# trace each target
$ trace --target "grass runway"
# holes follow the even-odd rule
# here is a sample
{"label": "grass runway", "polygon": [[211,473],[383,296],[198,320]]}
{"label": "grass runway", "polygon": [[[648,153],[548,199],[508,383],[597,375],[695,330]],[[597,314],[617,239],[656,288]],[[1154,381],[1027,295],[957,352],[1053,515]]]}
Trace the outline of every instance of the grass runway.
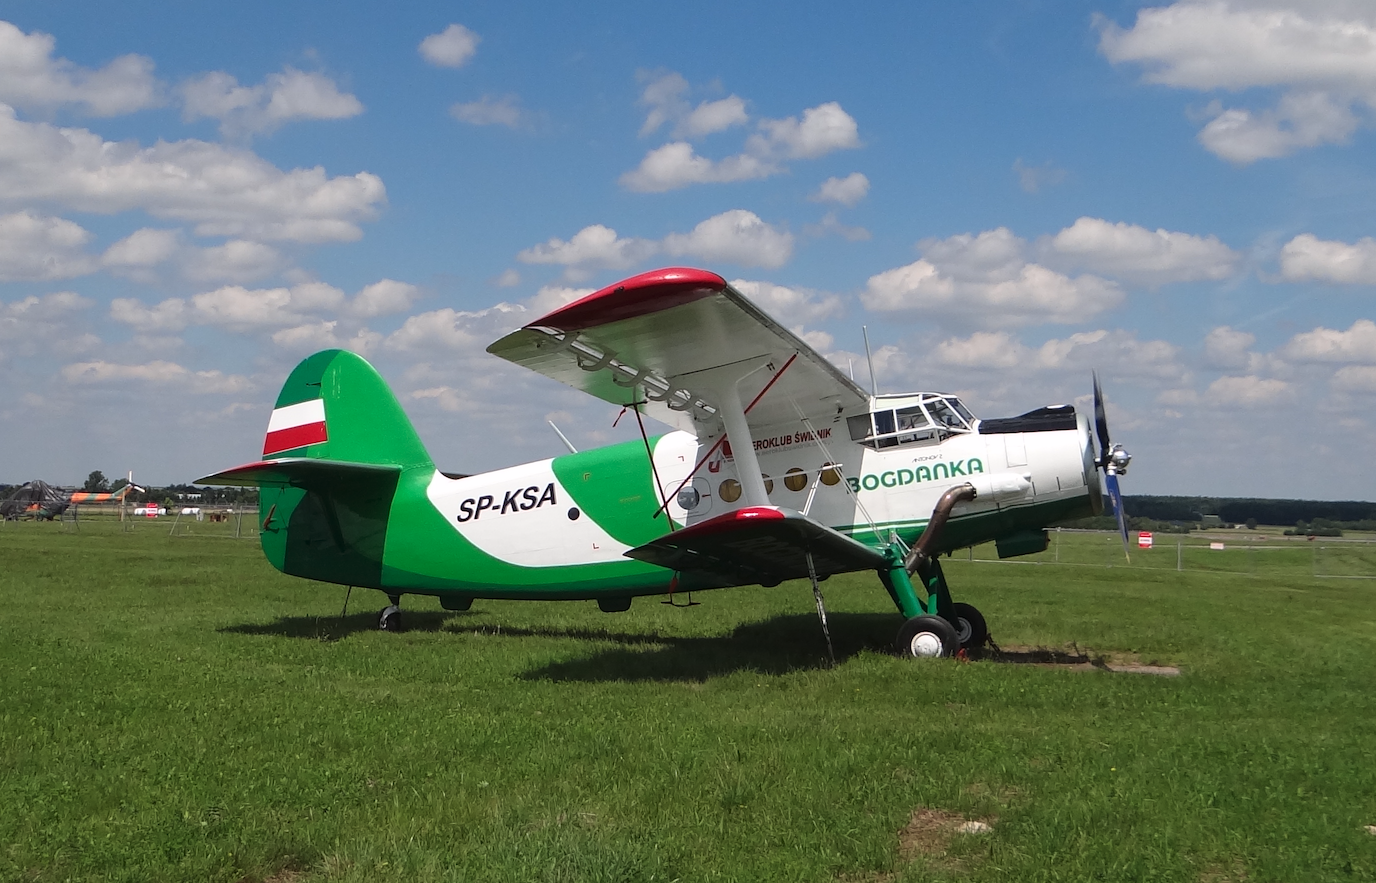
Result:
{"label": "grass runway", "polygon": [[[1000,566],[956,556],[944,563],[956,597],[981,607],[999,644],[1082,649],[1114,660],[1179,665],[1176,678],[1007,663],[898,660],[888,649],[900,620],[873,575],[847,575],[823,583],[840,664],[830,668],[806,583],[706,592],[685,610],[638,598],[627,614],[601,614],[593,603],[477,602],[469,613],[444,613],[434,599],[406,598],[406,633],[375,632],[381,593],[356,590],[343,620],[344,588],[282,577],[265,563],[254,540],[230,540],[219,525],[193,524],[191,536],[168,537],[166,524],[84,523],[78,533],[50,523],[0,527],[0,873],[2,881],[847,881],[1347,881],[1376,880],[1376,733],[1376,581],[1314,578],[1308,550],[1249,553],[1247,573],[1177,570],[1174,546],[1135,555],[1133,566],[1091,567],[1105,540],[1093,534],[1061,537],[1058,566]],[[991,833],[953,834],[963,819],[988,821]]]}

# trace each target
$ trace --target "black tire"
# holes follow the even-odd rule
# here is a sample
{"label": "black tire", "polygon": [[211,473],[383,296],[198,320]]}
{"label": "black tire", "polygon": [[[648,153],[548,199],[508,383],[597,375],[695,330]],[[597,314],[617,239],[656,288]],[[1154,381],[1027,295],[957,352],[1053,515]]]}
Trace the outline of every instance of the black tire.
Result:
{"label": "black tire", "polygon": [[942,617],[927,615],[921,615],[908,620],[899,630],[896,642],[896,648],[900,656],[912,658],[941,657],[953,657],[960,647],[954,627]]}
{"label": "black tire", "polygon": [[385,608],[380,617],[379,629],[384,631],[393,632],[397,632],[401,631],[401,614],[400,610],[393,610],[389,613]]}
{"label": "black tire", "polygon": [[985,619],[977,608],[969,604],[963,603],[953,603],[954,624],[960,647],[964,649],[982,648],[989,639],[989,632]]}

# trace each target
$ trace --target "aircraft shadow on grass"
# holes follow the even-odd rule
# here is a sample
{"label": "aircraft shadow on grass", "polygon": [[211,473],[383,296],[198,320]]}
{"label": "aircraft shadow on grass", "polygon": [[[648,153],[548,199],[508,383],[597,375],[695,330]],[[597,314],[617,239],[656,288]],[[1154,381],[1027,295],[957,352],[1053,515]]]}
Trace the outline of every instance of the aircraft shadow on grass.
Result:
{"label": "aircraft shadow on grass", "polygon": [[[573,682],[703,681],[746,671],[772,675],[830,667],[826,646],[817,617],[807,614],[783,615],[738,626],[727,636],[671,636],[652,631],[630,632],[581,627],[478,625],[464,622],[475,614],[440,611],[407,611],[405,631],[462,634],[504,638],[547,638],[583,641],[591,645],[588,654],[545,664],[521,674],[522,679]],[[337,641],[357,633],[377,631],[377,613],[365,612],[341,616],[288,616],[269,623],[248,623],[220,628],[221,633]],[[892,653],[892,613],[828,613],[828,620],[838,665],[864,652]],[[1084,666],[1094,661],[1086,651],[1019,647],[1007,650],[978,650],[970,653],[970,659],[1041,666]]]}
{"label": "aircraft shadow on grass", "polygon": [[[517,638],[553,638],[585,641],[595,646],[585,657],[549,663],[522,674],[526,680],[602,682],[607,681],[701,681],[743,671],[776,674],[797,670],[820,669],[830,666],[819,622],[814,615],[786,615],[741,625],[728,635],[684,637],[661,634],[655,631],[629,632],[580,627],[507,626],[494,624],[470,625],[463,621],[473,614],[438,611],[406,611],[405,631],[438,632]],[[287,616],[268,623],[246,623],[219,628],[220,633],[336,641],[357,633],[378,630],[377,613],[367,612],[343,616]],[[864,651],[891,652],[892,614],[869,613],[863,614],[829,613],[828,619],[838,664]]]}

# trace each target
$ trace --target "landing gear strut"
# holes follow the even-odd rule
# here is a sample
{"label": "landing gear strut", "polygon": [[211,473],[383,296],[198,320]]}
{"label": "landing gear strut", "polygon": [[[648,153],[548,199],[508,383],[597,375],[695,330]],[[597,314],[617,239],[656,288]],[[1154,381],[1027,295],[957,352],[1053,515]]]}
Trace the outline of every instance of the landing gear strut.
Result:
{"label": "landing gear strut", "polygon": [[379,630],[385,631],[396,632],[401,630],[401,624],[400,595],[388,595],[390,604],[381,611],[379,621]]}
{"label": "landing gear strut", "polygon": [[[983,617],[973,606],[952,601],[936,552],[940,537],[953,507],[959,502],[976,499],[976,489],[968,483],[950,489],[940,498],[918,543],[899,561],[897,550],[889,550],[889,569],[878,573],[899,610],[908,618],[898,633],[896,645],[900,655],[915,657],[952,657],[961,650],[982,646],[988,640],[988,630]],[[918,599],[913,582],[920,582],[927,594],[925,602]]]}

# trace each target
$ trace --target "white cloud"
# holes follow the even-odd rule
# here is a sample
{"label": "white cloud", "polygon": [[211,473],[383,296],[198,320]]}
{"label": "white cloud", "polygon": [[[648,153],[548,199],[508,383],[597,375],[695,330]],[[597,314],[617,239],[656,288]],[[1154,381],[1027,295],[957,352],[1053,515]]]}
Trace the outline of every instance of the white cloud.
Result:
{"label": "white cloud", "polygon": [[[69,290],[37,296],[30,296],[11,302],[0,301],[0,358],[0,366],[16,357],[41,359],[54,353],[66,355],[87,352],[101,345],[99,338],[85,331],[85,313],[94,303]],[[14,402],[18,390],[10,389],[0,402]]]}
{"label": "white cloud", "polygon": [[672,134],[677,137],[698,138],[728,129],[738,125],[743,125],[749,120],[744,100],[732,94],[726,98],[708,102],[704,101],[685,116],[676,126]]}
{"label": "white cloud", "polygon": [[418,51],[426,61],[436,66],[456,68],[460,67],[472,58],[481,39],[477,34],[460,24],[454,23],[449,25],[444,31],[425,37],[418,46]]}
{"label": "white cloud", "polygon": [[796,117],[774,120],[766,119],[759,123],[760,132],[752,137],[747,144],[747,152],[760,156],[775,156],[785,158],[817,158],[837,150],[859,148],[858,123],[836,102],[828,102],[804,111],[801,121]]}
{"label": "white cloud", "polygon": [[352,338],[344,339],[336,334],[337,321],[318,321],[280,330],[271,335],[272,342],[282,349],[307,354],[324,349],[341,348],[365,355],[378,346],[383,339],[382,335],[364,328],[359,330]]}
{"label": "white cloud", "polygon": [[194,372],[178,364],[160,360],[138,365],[121,364],[98,360],[66,365],[60,374],[68,383],[88,385],[109,385],[137,382],[161,385],[178,385],[188,392],[211,394],[237,394],[253,389],[254,385],[249,379],[240,375],[227,375],[217,370]]}
{"label": "white cloud", "polygon": [[791,327],[805,323],[812,323],[839,315],[843,307],[840,296],[808,289],[787,287],[764,281],[737,279],[731,281],[731,285],[770,315]]}
{"label": "white cloud", "polygon": [[680,141],[667,144],[650,151],[635,170],[624,173],[619,180],[623,187],[636,192],[664,192],[699,183],[720,183],[756,179],[770,176],[780,170],[777,165],[749,154],[739,154],[715,162],[698,155],[689,143]]}
{"label": "white cloud", "polygon": [[26,34],[9,22],[0,21],[0,102],[29,109],[47,110],[64,105],[80,105],[90,115],[102,117],[114,116],[161,105],[161,85],[153,76],[153,62],[146,57],[132,54],[118,57],[99,70],[83,68],[66,59],[52,57],[55,41],[52,36],[38,32]]}
{"label": "white cloud", "polygon": [[935,360],[942,364],[960,367],[1002,369],[1017,367],[1028,359],[1029,350],[1008,332],[976,332],[965,338],[950,338],[940,341],[933,353]]}
{"label": "white cloud", "polygon": [[1281,356],[1296,362],[1324,362],[1376,364],[1376,323],[1366,319],[1358,319],[1345,331],[1322,327],[1293,336],[1280,350]]}
{"label": "white cloud", "polygon": [[187,302],[181,298],[167,299],[149,308],[137,299],[117,298],[111,301],[110,312],[111,318],[142,333],[182,331],[191,322]]}
{"label": "white cloud", "polygon": [[383,279],[360,290],[349,305],[350,314],[365,318],[369,318],[401,312],[409,308],[419,294],[419,289],[414,285],[390,279]]}
{"label": "white cloud", "polygon": [[519,252],[516,258],[524,263],[560,265],[566,267],[566,277],[574,280],[584,278],[596,269],[626,269],[659,254],[696,257],[708,261],[724,261],[742,266],[781,267],[792,255],[793,235],[765,222],[752,212],[735,208],[702,221],[690,233],[671,233],[661,241],[620,237],[614,229],[598,224],[585,227],[567,241],[555,238]]}
{"label": "white cloud", "polygon": [[801,118],[761,119],[756,132],[748,138],[743,152],[716,161],[699,155],[687,140],[748,122],[744,101],[734,95],[718,101],[702,103],[690,112],[683,96],[689,87],[680,75],[670,73],[649,82],[640,101],[651,108],[640,134],[651,133],[670,120],[678,121],[670,135],[678,139],[648,152],[636,169],[624,173],[619,180],[624,188],[639,192],[663,192],[700,183],[721,183],[764,178],[784,170],[781,160],[818,158],[836,150],[860,147],[857,123],[834,101],[805,110]]}
{"label": "white cloud", "polygon": [[176,252],[179,240],[179,232],[174,230],[151,228],[142,228],[108,247],[101,260],[105,266],[116,268],[146,268],[158,265],[170,259]]}
{"label": "white cloud", "polygon": [[72,314],[89,308],[94,302],[73,292],[58,292],[37,296],[29,296],[18,301],[0,302],[0,339],[14,339],[25,334],[35,326],[58,324],[67,321]]}
{"label": "white cloud", "polygon": [[1213,236],[1202,237],[1157,228],[1154,232],[1140,226],[1082,216],[1071,226],[1063,229],[1044,243],[1044,251],[1049,263],[1075,267],[1124,280],[1154,286],[1168,283],[1195,280],[1222,280],[1235,274],[1241,256]]}
{"label": "white cloud", "polygon": [[1321,240],[1307,233],[1296,236],[1282,248],[1280,260],[1282,277],[1288,281],[1314,280],[1342,284],[1376,284],[1376,239],[1365,237],[1350,245],[1344,242]]}
{"label": "white cloud", "polygon": [[1301,149],[1327,144],[1346,144],[1359,124],[1349,105],[1324,93],[1293,93],[1282,96],[1276,108],[1255,113],[1243,108],[1224,109],[1200,131],[1198,138],[1204,147],[1221,158],[1239,165],[1246,165],[1259,160],[1285,157]]}
{"label": "white cloud", "polygon": [[1220,2],[1185,2],[1139,10],[1134,26],[1126,30],[1102,18],[1096,19],[1100,32],[1100,51],[1113,63],[1137,63],[1145,68],[1144,80],[1183,89],[1239,92],[1257,87],[1283,90],[1275,108],[1261,111],[1215,107],[1212,120],[1200,134],[1201,144],[1224,159],[1240,164],[1287,155],[1305,147],[1346,141],[1359,123],[1353,105],[1376,107],[1376,25],[1353,16],[1356,8],[1323,10],[1312,6],[1302,9]]}
{"label": "white cloud", "polygon": [[824,236],[835,235],[852,242],[869,240],[871,236],[870,231],[864,227],[847,225],[839,221],[835,211],[828,211],[818,223],[806,225],[802,230],[805,235],[819,238]]}
{"label": "white cloud", "polygon": [[744,100],[734,95],[714,101],[703,101],[693,108],[685,96],[691,90],[687,80],[674,71],[657,74],[642,72],[638,76],[646,84],[638,103],[648,108],[647,117],[640,131],[641,136],[649,135],[669,122],[675,123],[670,132],[671,137],[693,139],[716,133],[749,122]]}
{"label": "white cloud", "polygon": [[1114,283],[1089,274],[1072,278],[1025,259],[1025,243],[1004,227],[974,235],[966,234],[919,243],[924,256],[921,260],[871,276],[860,298],[866,307],[879,312],[904,313],[915,316],[938,315],[992,327],[1004,327],[1047,322],[1077,324],[1121,303],[1124,295]]}
{"label": "white cloud", "polygon": [[1271,378],[1262,378],[1255,375],[1221,377],[1212,382],[1206,390],[1205,397],[1213,406],[1251,408],[1287,402],[1295,396],[1295,386],[1287,381]]}
{"label": "white cloud", "polygon": [[536,316],[541,316],[592,293],[596,289],[558,286],[547,286],[541,287],[533,297],[526,300],[524,305]]}
{"label": "white cloud", "polygon": [[723,261],[749,267],[777,268],[786,263],[792,254],[793,238],[791,234],[768,224],[753,213],[742,209],[727,211],[702,221],[689,234],[669,234],[663,241],[663,250],[671,256],[689,256],[708,261]]}
{"label": "white cloud", "polygon": [[567,241],[552,237],[546,242],[523,250],[517,254],[517,259],[525,263],[562,265],[575,275],[583,275],[597,269],[624,269],[655,254],[659,249],[658,244],[650,240],[620,238],[614,229],[596,223],[584,228]]}
{"label": "white cloud", "polygon": [[669,72],[656,76],[647,72],[639,72],[638,77],[647,84],[638,103],[649,108],[645,122],[640,131],[641,136],[649,135],[671,120],[679,118],[688,112],[689,104],[683,96],[689,91],[689,85],[686,79],[676,72]]}
{"label": "white cloud", "polygon": [[477,101],[453,104],[449,110],[450,114],[459,121],[479,126],[498,125],[514,128],[520,127],[525,122],[525,114],[519,105],[519,99],[512,94],[498,98],[485,96]]}
{"label": "white cloud", "polygon": [[373,217],[386,196],[382,180],[368,172],[329,178],[321,167],[284,172],[252,153],[196,140],[162,142],[143,148],[132,142],[107,142],[88,130],[19,121],[10,107],[0,104],[0,201],[50,201],[81,211],[107,214],[140,209],[154,216],[194,223],[197,235],[310,242],[353,241],[362,235],[357,223]]}
{"label": "white cloud", "polygon": [[1068,173],[1063,169],[1053,166],[1049,161],[1040,166],[1028,166],[1022,162],[1022,158],[1017,158],[1012,168],[1018,176],[1019,185],[1024,192],[1035,194],[1044,188],[1054,186],[1064,182]]}
{"label": "white cloud", "polygon": [[283,288],[250,290],[238,285],[227,286],[193,296],[190,301],[195,324],[209,325],[233,332],[244,332],[303,323],[311,312],[319,310],[337,310],[345,304],[345,294],[338,289],[323,283],[314,282]]}
{"label": "white cloud", "polygon": [[92,235],[79,225],[66,219],[40,216],[26,211],[0,216],[0,280],[7,281],[25,280],[38,281],[68,278],[93,272],[97,265],[96,259],[84,253],[84,247]]}
{"label": "white cloud", "polygon": [[276,249],[262,243],[235,239],[218,246],[194,250],[188,254],[185,266],[186,275],[193,280],[204,282],[224,281],[245,282],[264,277],[280,269],[283,264],[283,257]]}
{"label": "white cloud", "polygon": [[808,198],[816,202],[833,202],[849,207],[853,206],[866,197],[870,187],[870,181],[863,173],[854,172],[844,178],[832,177],[823,182],[818,190]]}
{"label": "white cloud", "polygon": [[1072,334],[1065,338],[1048,340],[1038,347],[1028,347],[1007,331],[976,332],[965,338],[953,337],[940,341],[932,352],[937,364],[967,369],[1030,372],[1072,371],[1076,376],[1088,374],[1092,370],[1110,370],[1119,375],[1146,376],[1157,379],[1182,380],[1188,374],[1179,361],[1179,347],[1162,340],[1139,341],[1133,332],[1100,330]]}
{"label": "white cloud", "polygon": [[1376,366],[1347,366],[1340,369],[1336,372],[1331,381],[1332,387],[1342,392],[1365,393],[1376,393]]}
{"label": "white cloud", "polygon": [[1219,368],[1232,369],[1244,368],[1250,363],[1252,355],[1249,351],[1256,339],[1253,334],[1237,330],[1227,326],[1219,326],[1210,331],[1205,337],[1205,354],[1209,363]]}
{"label": "white cloud", "polygon": [[235,333],[251,333],[318,325],[321,315],[367,318],[407,309],[418,291],[414,286],[388,279],[364,287],[351,300],[339,289],[321,282],[304,282],[288,287],[249,289],[239,285],[224,286],[189,298],[170,298],[149,307],[137,299],[119,298],[111,302],[110,315],[114,320],[143,332],[176,332],[190,326],[211,326]]}
{"label": "white cloud", "polygon": [[519,324],[530,314],[522,306],[503,303],[480,311],[457,311],[451,308],[445,308],[409,317],[398,330],[388,336],[385,343],[389,349],[408,351],[424,350],[469,351],[479,350]]}
{"label": "white cloud", "polygon": [[183,116],[188,121],[206,118],[219,119],[222,136],[235,138],[270,132],[288,121],[306,119],[343,119],[361,114],[365,108],[354,95],[340,92],[336,83],[323,74],[297,70],[288,66],[282,72],[269,75],[262,84],[242,87],[234,76],[222,71],[210,72],[182,84],[179,89],[183,102]]}
{"label": "white cloud", "polygon": [[521,277],[519,272],[512,268],[508,268],[492,281],[495,286],[503,288],[513,287],[521,283]]}

